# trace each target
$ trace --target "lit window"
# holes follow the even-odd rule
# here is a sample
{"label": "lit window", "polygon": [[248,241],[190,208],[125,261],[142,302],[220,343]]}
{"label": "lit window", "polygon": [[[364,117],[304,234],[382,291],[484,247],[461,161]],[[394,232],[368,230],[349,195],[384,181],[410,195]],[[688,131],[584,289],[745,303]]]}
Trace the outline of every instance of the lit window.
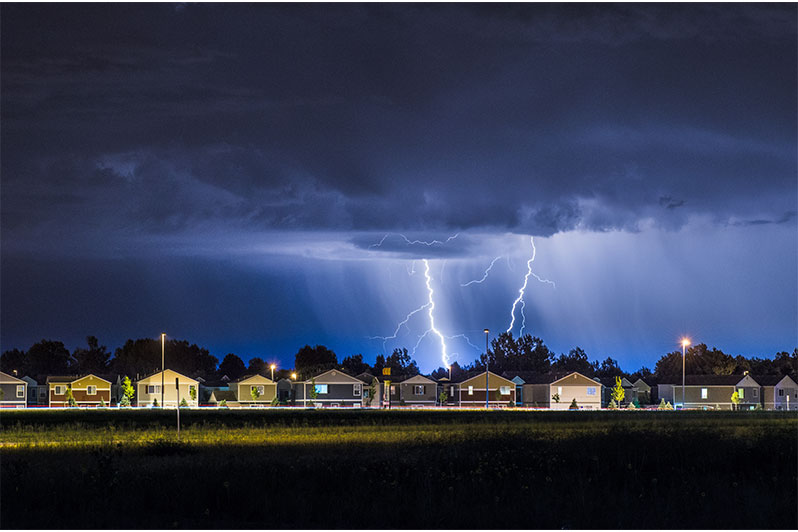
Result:
{"label": "lit window", "polygon": [[353,395],[356,396],[361,396],[361,391],[362,389],[361,384],[354,384],[353,387]]}
{"label": "lit window", "polygon": [[596,387],[588,387],[587,390],[587,395],[590,396],[595,396],[596,394]]}
{"label": "lit window", "polygon": [[422,385],[417,385],[413,387],[413,391],[414,395],[419,396],[424,395],[425,389],[426,388]]}
{"label": "lit window", "polygon": [[468,395],[471,396],[473,395],[473,386],[468,386]]}
{"label": "lit window", "polygon": [[559,386],[557,388],[557,394],[561,396],[562,394],[562,388],[563,387]]}
{"label": "lit window", "polygon": [[503,395],[510,395],[510,387],[508,386],[503,386],[501,387],[500,388],[500,394]]}
{"label": "lit window", "polygon": [[392,395],[396,395],[396,387],[395,385],[391,385],[390,388],[390,394]]}
{"label": "lit window", "polygon": [[96,393],[97,387],[92,385],[88,386],[87,387],[87,395],[96,395]]}
{"label": "lit window", "polygon": [[745,389],[741,388],[738,391],[738,396],[740,399],[744,399],[744,390]]}
{"label": "lit window", "polygon": [[701,399],[707,399],[708,397],[708,388],[701,388]]}
{"label": "lit window", "polygon": [[24,385],[18,385],[16,388],[16,394],[17,398],[23,398],[25,394]]}
{"label": "lit window", "polygon": [[316,393],[321,394],[327,394],[328,392],[328,385],[326,384],[317,384],[316,383],[315,388]]}

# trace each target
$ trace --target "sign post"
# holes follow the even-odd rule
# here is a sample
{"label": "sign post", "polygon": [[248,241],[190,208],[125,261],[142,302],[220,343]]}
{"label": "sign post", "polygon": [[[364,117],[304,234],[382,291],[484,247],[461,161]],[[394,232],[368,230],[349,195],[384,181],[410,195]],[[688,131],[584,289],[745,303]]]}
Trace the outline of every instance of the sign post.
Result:
{"label": "sign post", "polygon": [[175,380],[176,385],[177,397],[177,409],[176,407],[177,413],[177,435],[179,439],[180,433],[180,423],[179,414],[180,410],[179,385],[179,379],[177,376]]}
{"label": "sign post", "polygon": [[[391,407],[391,380],[385,380],[385,389],[387,408],[390,409]],[[382,375],[390,377],[391,373],[391,367],[386,367],[382,369]]]}

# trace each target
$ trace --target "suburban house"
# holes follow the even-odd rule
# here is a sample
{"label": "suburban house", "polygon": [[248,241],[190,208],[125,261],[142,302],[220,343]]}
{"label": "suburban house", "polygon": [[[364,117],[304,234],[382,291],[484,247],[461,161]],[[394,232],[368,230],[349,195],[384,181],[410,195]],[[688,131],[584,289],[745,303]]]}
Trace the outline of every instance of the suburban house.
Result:
{"label": "suburban house", "polygon": [[553,382],[567,375],[566,373],[544,374],[527,371],[516,371],[512,372],[506,372],[502,375],[507,378],[512,376],[512,380],[516,385],[516,390],[517,404],[520,406],[536,408],[549,408],[552,401],[552,393],[549,388]]}
{"label": "suburban house", "polygon": [[224,405],[230,407],[240,406],[235,393],[230,390],[225,390],[213,389],[207,402],[209,405],[218,406],[224,401]]}
{"label": "suburban house", "polygon": [[459,383],[452,381],[447,377],[439,378],[437,385],[437,393],[440,398],[440,393],[446,393],[446,400],[440,406],[451,407],[459,406]]}
{"label": "suburban house", "polygon": [[[379,408],[381,404],[383,385],[378,378],[368,372],[364,372],[355,377],[363,382],[362,397],[362,404],[364,407]],[[373,397],[370,395],[373,391]]]}
{"label": "suburban house", "polygon": [[27,404],[30,406],[46,405],[48,398],[48,386],[38,384],[36,380],[29,376],[25,376],[20,379],[27,383],[27,397],[28,395]]}
{"label": "suburban house", "polygon": [[[234,381],[229,382],[229,391],[233,392],[238,403],[242,405],[255,406],[259,406],[270,405],[272,401],[277,395],[277,384],[270,379],[259,374],[246,375]],[[253,397],[253,392],[257,397]]]}
{"label": "suburban house", "polygon": [[282,403],[287,403],[293,400],[293,381],[286,378],[282,378],[277,380],[277,388],[278,400]]}
{"label": "suburban house", "polygon": [[[723,410],[733,410],[732,394],[737,391],[739,399],[738,409],[751,409],[761,402],[760,391],[761,387],[755,379],[747,375],[689,375],[685,376],[684,399],[684,408]],[[682,406],[682,380],[679,375],[666,379],[658,385],[658,396],[674,406]]]}
{"label": "suburban house", "polygon": [[[296,404],[306,406],[335,406],[339,407],[346,406],[355,406],[360,407],[363,403],[363,390],[365,382],[338,369],[332,369],[318,375],[311,379],[295,383]],[[312,399],[312,388],[315,388],[316,398]]]}
{"label": "suburban house", "polygon": [[26,408],[27,404],[27,392],[28,382],[0,371],[0,407]]}
{"label": "suburban house", "polygon": [[433,380],[422,375],[416,375],[403,380],[398,384],[399,392],[399,403],[410,406],[436,406],[438,400],[437,395],[437,383]]}
{"label": "suburban house", "polygon": [[632,385],[637,389],[637,395],[638,401],[641,405],[652,404],[652,390],[651,386],[646,383],[642,378],[638,378]]}
{"label": "suburban house", "polygon": [[[569,374],[553,381],[549,386],[549,393],[552,400],[549,407],[554,410],[564,410],[569,409],[574,399],[580,409],[597,410],[602,407],[602,384],[577,372],[573,372]],[[559,398],[559,402],[554,398]]]}
{"label": "suburban house", "polygon": [[[511,380],[488,371],[487,382],[487,398],[489,405],[493,407],[502,406],[515,405],[516,384]],[[468,378],[459,383],[459,402],[460,406],[480,407],[486,406],[486,371]]]}
{"label": "suburban house", "polygon": [[212,392],[221,390],[226,391],[230,390],[229,383],[230,379],[225,376],[224,375],[221,379],[213,381],[207,381],[199,377],[197,378],[199,389],[199,403],[209,403]]}
{"label": "suburban house", "polygon": [[752,377],[756,382],[761,385],[761,390],[760,394],[764,410],[798,410],[798,385],[790,376],[772,375]]}
{"label": "suburban house", "polygon": [[[616,383],[616,377],[606,377],[604,378],[594,378],[593,380],[602,384],[602,406],[607,408],[612,400],[612,393]],[[625,407],[638,400],[638,390],[627,378],[623,377],[621,379],[621,385],[624,391],[624,397],[621,401],[619,406]]]}
{"label": "suburban house", "polygon": [[102,404],[110,406],[111,402],[111,382],[107,380],[92,374],[82,376],[48,376],[46,381],[48,386],[48,403],[50,407],[65,407],[69,406],[67,390],[70,389],[77,406],[89,406],[96,407]]}
{"label": "suburban house", "polygon": [[[188,405],[194,407],[198,406],[199,381],[193,379],[169,369],[162,372],[157,372],[140,379],[135,383],[137,406],[148,406],[153,405],[155,400],[162,407],[175,407],[185,399]],[[163,404],[161,404],[162,398],[162,382],[163,384]],[[176,385],[176,378],[178,381],[179,391]]]}

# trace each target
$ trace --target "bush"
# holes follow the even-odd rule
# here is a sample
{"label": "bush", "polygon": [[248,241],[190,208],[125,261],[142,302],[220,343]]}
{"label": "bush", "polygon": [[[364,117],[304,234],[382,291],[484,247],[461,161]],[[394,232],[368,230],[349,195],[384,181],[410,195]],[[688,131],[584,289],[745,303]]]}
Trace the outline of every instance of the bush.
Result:
{"label": "bush", "polygon": [[224,408],[228,408],[227,403],[227,401],[223,399],[218,404],[219,407]]}
{"label": "bush", "polygon": [[628,404],[627,409],[633,410],[638,408],[635,404],[634,402]]}
{"label": "bush", "polygon": [[104,398],[101,398],[99,403],[98,408],[106,408],[107,405],[106,404],[103,399]]}
{"label": "bush", "polygon": [[579,408],[577,402],[575,398],[574,397],[569,407],[569,410],[578,410]]}
{"label": "bush", "polygon": [[608,404],[608,408],[614,410],[618,408],[618,406],[614,399],[611,399],[610,403]]}
{"label": "bush", "polygon": [[271,401],[271,406],[278,406],[279,402],[277,395],[275,395]]}
{"label": "bush", "polygon": [[187,407],[189,406],[185,398],[183,398],[180,402],[179,406],[182,407]]}
{"label": "bush", "polygon": [[119,406],[122,407],[130,407],[131,403],[130,399],[127,395],[123,395],[120,401],[119,402]]}
{"label": "bush", "polygon": [[159,406],[157,398],[153,398],[153,401],[152,405],[153,407],[157,407]]}

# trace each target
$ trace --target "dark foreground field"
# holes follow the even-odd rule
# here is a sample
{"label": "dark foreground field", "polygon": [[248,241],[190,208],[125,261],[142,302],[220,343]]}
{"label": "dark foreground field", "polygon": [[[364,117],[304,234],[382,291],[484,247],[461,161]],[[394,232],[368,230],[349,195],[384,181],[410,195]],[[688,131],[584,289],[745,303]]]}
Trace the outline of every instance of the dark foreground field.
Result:
{"label": "dark foreground field", "polygon": [[186,411],[181,414],[183,429],[180,441],[175,438],[174,411],[119,411],[3,412],[0,416],[0,528],[541,528],[798,528],[798,418],[784,413],[626,412],[325,412],[295,411]]}

